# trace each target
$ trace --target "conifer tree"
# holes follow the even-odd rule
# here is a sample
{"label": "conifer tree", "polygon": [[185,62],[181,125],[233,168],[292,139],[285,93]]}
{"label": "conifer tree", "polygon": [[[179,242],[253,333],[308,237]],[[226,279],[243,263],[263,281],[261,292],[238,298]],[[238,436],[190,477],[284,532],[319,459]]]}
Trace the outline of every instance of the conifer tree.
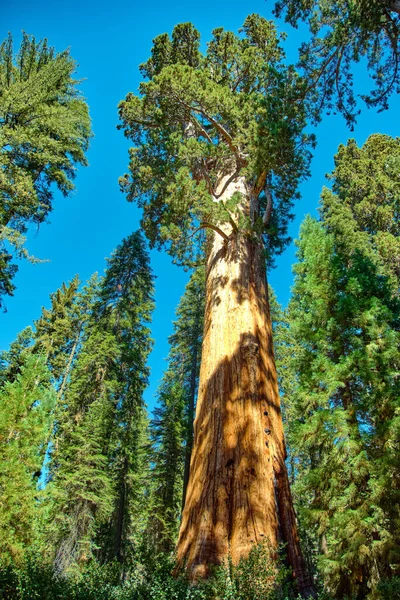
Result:
{"label": "conifer tree", "polygon": [[151,425],[151,434],[153,446],[152,491],[152,514],[149,522],[148,531],[151,546],[157,551],[171,551],[176,542],[181,511],[185,457],[184,453],[185,423],[185,394],[184,383],[181,375],[172,369],[168,369],[164,375],[158,390],[157,398],[158,402]]}
{"label": "conifer tree", "polygon": [[0,244],[0,302],[4,294],[12,294],[15,287],[11,281],[18,267],[12,263],[12,251],[18,257],[29,257],[24,244],[24,236],[30,224],[39,225],[44,222],[52,209],[53,193],[56,188],[66,197],[74,188],[73,181],[77,164],[86,165],[85,153],[91,133],[87,104],[82,99],[77,89],[77,82],[73,76],[76,65],[67,50],[58,54],[43,40],[37,43],[33,37],[24,33],[18,53],[14,55],[11,34],[0,46]]}
{"label": "conifer tree", "polygon": [[139,472],[143,464],[143,434],[146,424],[142,394],[147,382],[146,359],[151,347],[148,326],[152,305],[152,278],[144,243],[139,233],[135,233],[122,242],[108,262],[107,274],[101,281],[83,336],[80,352],[74,366],[63,400],[64,409],[60,421],[51,468],[52,526],[51,536],[56,547],[56,564],[59,571],[64,571],[91,558],[96,548],[96,536],[106,539],[108,546],[100,551],[104,557],[114,556],[122,560],[133,532],[135,510],[143,500],[143,473]]}
{"label": "conifer tree", "polygon": [[178,545],[178,566],[187,566],[191,579],[206,576],[211,564],[220,564],[231,556],[234,563],[248,555],[253,545],[267,539],[276,546],[279,520],[290,559],[301,592],[311,591],[300,552],[285,463],[285,451],[269,317],[264,257],[282,249],[287,241],[286,229],[298,183],[308,172],[310,139],[303,131],[308,107],[303,95],[305,84],[292,67],[286,67],[274,24],[256,15],[249,15],[239,35],[216,28],[204,56],[199,51],[199,34],[190,22],[176,26],[170,38],[166,33],[155,38],[151,56],[140,68],[147,81],[140,84],[139,95],[129,94],[120,105],[121,126],[134,145],[130,153],[130,174],[121,179],[122,188],[144,209],[142,225],[152,245],[164,245],[177,262],[191,263],[203,249],[206,254],[206,299],[204,337],[192,462]]}
{"label": "conifer tree", "polygon": [[79,348],[85,325],[89,317],[93,304],[93,298],[97,288],[97,275],[94,275],[80,293],[78,290],[80,281],[77,275],[69,285],[63,284],[51,297],[51,309],[42,308],[42,315],[35,323],[35,340],[34,351],[39,351],[46,355],[49,368],[53,376],[59,399],[62,397],[75,359]]}
{"label": "conifer tree", "polygon": [[147,411],[143,399],[143,393],[148,383],[149,370],[147,366],[147,359],[152,347],[149,326],[154,305],[153,300],[153,278],[145,243],[140,232],[135,232],[120,245],[109,260],[106,274],[101,286],[99,304],[96,310],[99,319],[106,315],[119,349],[119,358],[115,368],[115,375],[119,385],[109,456],[109,466],[115,492],[114,510],[109,527],[112,538],[111,549],[107,556],[115,557],[121,562],[126,561],[138,545],[146,523],[146,512],[144,508],[147,498],[149,466],[148,449],[149,444]]}
{"label": "conifer tree", "polygon": [[16,376],[1,385],[0,393],[0,557],[4,564],[10,561],[17,563],[23,559],[25,551],[42,539],[38,516],[40,492],[37,485],[40,472],[52,423],[52,413],[55,402],[55,394],[50,382],[50,376],[44,357],[30,352],[24,352]]}
{"label": "conifer tree", "polygon": [[75,337],[74,332],[73,307],[76,300],[76,295],[79,285],[79,278],[76,276],[68,286],[64,283],[55,293],[50,295],[51,303],[51,309],[42,308],[42,315],[35,323],[35,328],[36,348],[47,356],[49,367],[52,371],[55,381],[59,381],[65,373],[71,351],[74,346]]}
{"label": "conifer tree", "polygon": [[286,403],[290,408],[291,447],[297,458],[297,496],[302,499],[300,510],[306,526],[314,531],[319,543],[319,565],[328,588],[339,598],[350,596],[362,599],[375,590],[380,580],[392,577],[399,573],[398,532],[399,471],[397,457],[399,436],[398,401],[399,338],[398,320],[400,307],[392,260],[388,260],[386,238],[393,235],[395,252],[398,239],[396,212],[397,196],[394,191],[399,184],[393,167],[400,143],[385,136],[372,136],[361,149],[351,140],[336,156],[332,191],[324,190],[321,200],[321,224],[308,217],[302,227],[290,311],[290,331],[286,341],[290,358],[281,374]]}
{"label": "conifer tree", "polygon": [[187,285],[183,296],[176,313],[177,319],[174,325],[174,332],[170,339],[171,348],[170,363],[170,368],[176,372],[180,372],[185,394],[185,420],[184,435],[185,457],[182,497],[182,511],[184,507],[190,469],[190,465],[193,443],[193,424],[195,413],[196,398],[198,390],[198,381],[200,369],[204,322],[205,294],[205,276],[204,267],[198,267],[193,273]]}
{"label": "conifer tree", "polygon": [[0,387],[7,382],[12,383],[20,372],[21,366],[25,363],[26,355],[30,353],[33,340],[33,332],[31,327],[27,327],[21,332],[17,336],[16,340],[11,343],[9,350],[0,352]]}

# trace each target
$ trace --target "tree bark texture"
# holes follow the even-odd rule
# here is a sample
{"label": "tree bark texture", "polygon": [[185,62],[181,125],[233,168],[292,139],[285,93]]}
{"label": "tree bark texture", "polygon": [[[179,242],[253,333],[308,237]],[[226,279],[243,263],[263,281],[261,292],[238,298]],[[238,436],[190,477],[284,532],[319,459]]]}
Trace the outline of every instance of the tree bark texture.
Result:
{"label": "tree bark texture", "polygon": [[[192,580],[207,576],[210,566],[223,564],[230,555],[234,564],[248,555],[254,545],[267,540],[276,549],[279,530],[287,547],[288,558],[301,593],[311,589],[301,554],[285,461],[286,455],[273,347],[264,258],[261,241],[232,230],[231,225],[223,225],[228,241],[216,233],[207,257],[206,303],[203,345],[190,474],[177,548],[177,568],[186,567]],[[250,212],[250,195],[244,177],[230,183],[220,198],[227,199],[235,192],[240,192]]]}

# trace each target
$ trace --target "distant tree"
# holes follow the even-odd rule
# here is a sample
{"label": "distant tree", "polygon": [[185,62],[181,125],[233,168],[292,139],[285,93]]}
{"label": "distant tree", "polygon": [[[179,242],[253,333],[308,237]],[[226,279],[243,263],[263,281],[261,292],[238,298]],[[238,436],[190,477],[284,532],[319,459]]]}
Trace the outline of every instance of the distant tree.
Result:
{"label": "distant tree", "polygon": [[[387,136],[374,135],[359,149],[353,139],[336,154],[332,190],[324,189],[321,199],[321,223],[308,217],[303,224],[298,245],[298,263],[295,268],[295,282],[288,312],[290,326],[286,340],[286,355],[281,372],[281,381],[289,423],[291,453],[295,462],[296,496],[303,525],[318,544],[320,569],[328,589],[338,598],[348,597],[363,598],[375,591],[380,581],[400,574],[398,523],[400,516],[398,508],[400,471],[396,457],[399,450],[399,319],[400,311],[398,278],[395,261],[399,235],[397,219],[398,193],[398,172],[396,168],[400,144]],[[393,242],[393,255],[387,254],[388,244]]]}
{"label": "distant tree", "polygon": [[52,413],[55,402],[55,393],[50,382],[50,377],[44,357],[29,352],[22,355],[18,373],[11,380],[4,383],[0,389],[0,555],[3,564],[12,561],[16,563],[22,560],[26,551],[39,541],[43,541],[38,514],[40,492],[37,487],[46,449],[47,441],[52,423]]}
{"label": "distant tree", "polygon": [[66,369],[70,352],[74,341],[74,321],[73,314],[77,291],[79,286],[79,278],[76,276],[69,285],[63,284],[57,291],[50,296],[51,302],[51,309],[42,308],[42,315],[35,323],[35,327],[36,349],[40,351],[46,355],[48,363],[52,371],[55,381],[59,381],[62,377]]}
{"label": "distant tree", "polygon": [[78,352],[85,325],[89,318],[93,307],[93,301],[98,289],[98,277],[94,275],[82,291],[78,291],[80,281],[77,275],[67,286],[64,282],[59,289],[50,296],[51,302],[51,309],[42,308],[42,315],[35,323],[35,342],[33,350],[45,354],[49,368],[53,376],[55,386],[60,401],[65,390],[71,370]]}
{"label": "distant tree", "polygon": [[27,327],[21,332],[17,336],[16,340],[11,343],[9,350],[3,351],[0,354],[0,388],[7,382],[12,383],[20,372],[22,366],[25,362],[26,356],[31,352],[33,341],[33,332],[31,327]]}
{"label": "distant tree", "polygon": [[130,173],[120,180],[130,199],[143,208],[142,225],[152,245],[165,246],[178,263],[193,264],[204,251],[206,255],[206,282],[204,340],[191,468],[178,544],[178,566],[186,565],[191,578],[206,576],[212,564],[219,564],[231,556],[234,563],[248,555],[253,545],[269,538],[273,546],[277,543],[279,521],[291,564],[302,593],[311,592],[310,582],[303,568],[285,463],[285,451],[269,317],[264,258],[282,250],[287,241],[287,227],[299,181],[308,174],[311,138],[304,133],[308,104],[304,97],[305,83],[291,66],[287,67],[274,24],[256,15],[249,15],[239,35],[216,28],[204,55],[199,52],[199,32],[189,23],[175,26],[171,38],[166,33],[155,38],[150,59],[140,67],[146,81],[140,84],[139,95],[129,94],[119,107],[122,128],[134,145],[130,152]]}
{"label": "distant tree", "polygon": [[53,194],[56,187],[65,197],[74,189],[73,182],[77,164],[86,165],[85,153],[91,133],[87,104],[82,99],[77,89],[77,81],[72,77],[77,66],[67,51],[56,54],[53,48],[49,47],[46,40],[37,43],[33,37],[24,34],[18,54],[14,55],[11,35],[0,45],[0,278],[0,299],[5,294],[12,295],[15,286],[11,281],[18,267],[11,263],[13,251],[17,257],[29,257],[24,244],[24,236],[30,224],[38,226],[45,221],[52,208]]}
{"label": "distant tree", "polygon": [[49,495],[51,504],[50,538],[55,546],[57,570],[64,572],[89,559],[97,548],[96,540],[99,535],[104,544],[99,553],[106,558],[115,557],[123,561],[134,532],[136,514],[144,502],[143,448],[147,422],[142,395],[148,376],[146,360],[151,347],[148,325],[152,308],[152,277],[144,243],[139,233],[134,233],[122,242],[109,260],[106,275],[101,281],[83,336],[80,350],[63,397],[59,428],[55,438],[50,473]]}
{"label": "distant tree", "polygon": [[99,321],[106,319],[116,341],[119,357],[114,367],[115,376],[118,383],[118,392],[115,399],[116,408],[108,455],[109,469],[114,489],[114,510],[108,525],[108,531],[111,538],[105,553],[108,558],[117,558],[122,564],[131,559],[139,544],[146,524],[149,481],[149,444],[148,417],[143,395],[148,383],[149,371],[147,360],[153,344],[149,327],[154,306],[153,295],[153,277],[145,242],[140,232],[135,232],[123,241],[108,261],[107,271],[101,286],[99,301],[95,314]]}
{"label": "distant tree", "polygon": [[353,66],[362,59],[366,61],[369,74],[373,80],[375,87],[361,97],[368,106],[387,110],[390,95],[399,91],[400,87],[399,63],[400,59],[400,4],[398,0],[338,0],[293,0],[285,1],[279,0],[275,5],[275,15],[283,17],[296,28],[301,20],[309,24],[311,35],[310,41],[304,42],[300,48],[300,66],[309,83],[309,90],[314,90],[315,98],[315,118],[320,118],[324,109],[329,110],[337,110],[343,113],[348,123],[353,125],[359,112],[358,105],[353,87]]}
{"label": "distant tree", "polygon": [[152,491],[151,499],[152,508],[148,526],[149,546],[154,548],[156,552],[165,551],[171,551],[176,543],[179,526],[179,518],[181,514],[185,451],[184,447],[185,429],[185,392],[182,378],[173,369],[168,369],[165,373],[159,387],[157,395],[158,405],[155,409],[153,418],[151,422],[151,437],[153,446]]}

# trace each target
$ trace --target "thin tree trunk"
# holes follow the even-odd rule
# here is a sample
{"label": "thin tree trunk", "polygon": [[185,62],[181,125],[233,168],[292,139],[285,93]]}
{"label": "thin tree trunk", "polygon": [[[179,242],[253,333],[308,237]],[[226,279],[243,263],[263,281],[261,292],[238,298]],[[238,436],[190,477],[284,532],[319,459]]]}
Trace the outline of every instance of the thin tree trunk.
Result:
{"label": "thin tree trunk", "polygon": [[126,509],[126,484],[128,469],[128,460],[125,456],[124,461],[122,475],[122,481],[119,490],[119,494],[116,515],[115,535],[114,542],[114,555],[117,560],[122,563],[123,561],[123,551],[122,549],[123,543],[124,525]]}
{"label": "thin tree trunk", "polygon": [[[230,226],[224,225],[224,233],[229,236],[228,242],[216,233],[207,260],[206,301],[203,346],[190,475],[177,549],[177,565],[186,567],[192,580],[208,575],[210,565],[220,565],[230,556],[234,564],[247,555],[255,544],[268,540],[273,548],[277,548],[279,519],[286,520],[281,525],[284,540],[288,545],[288,555],[302,593],[307,585],[300,550],[285,464],[285,449],[270,321],[264,260],[261,243],[239,232],[233,234]],[[249,212],[250,198],[245,178],[239,178],[228,185],[221,199],[227,199],[235,192],[240,191]],[[275,499],[275,480],[277,485],[277,503]]]}
{"label": "thin tree trunk", "polygon": [[57,394],[58,400],[61,400],[65,389],[68,378],[70,372],[77,348],[81,333],[82,327],[80,327],[72,348],[70,353],[69,358],[60,388]]}

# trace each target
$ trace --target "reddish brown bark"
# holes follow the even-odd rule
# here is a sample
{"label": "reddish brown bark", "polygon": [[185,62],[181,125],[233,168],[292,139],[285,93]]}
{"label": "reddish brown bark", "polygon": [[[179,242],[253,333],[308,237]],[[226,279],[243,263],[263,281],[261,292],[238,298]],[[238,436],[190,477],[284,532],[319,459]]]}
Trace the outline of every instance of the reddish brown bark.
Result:
{"label": "reddish brown bark", "polygon": [[[177,549],[178,567],[186,566],[192,579],[207,576],[210,566],[221,564],[230,556],[234,563],[247,556],[254,545],[267,540],[276,548],[278,541],[278,527],[287,545],[288,557],[302,592],[311,590],[302,559],[285,463],[285,447],[270,323],[264,259],[260,242],[225,226],[224,231],[229,241],[216,233],[207,259],[206,303],[203,347],[190,474]],[[224,194],[228,197],[240,190],[246,202],[247,183],[242,179],[228,186]]]}

